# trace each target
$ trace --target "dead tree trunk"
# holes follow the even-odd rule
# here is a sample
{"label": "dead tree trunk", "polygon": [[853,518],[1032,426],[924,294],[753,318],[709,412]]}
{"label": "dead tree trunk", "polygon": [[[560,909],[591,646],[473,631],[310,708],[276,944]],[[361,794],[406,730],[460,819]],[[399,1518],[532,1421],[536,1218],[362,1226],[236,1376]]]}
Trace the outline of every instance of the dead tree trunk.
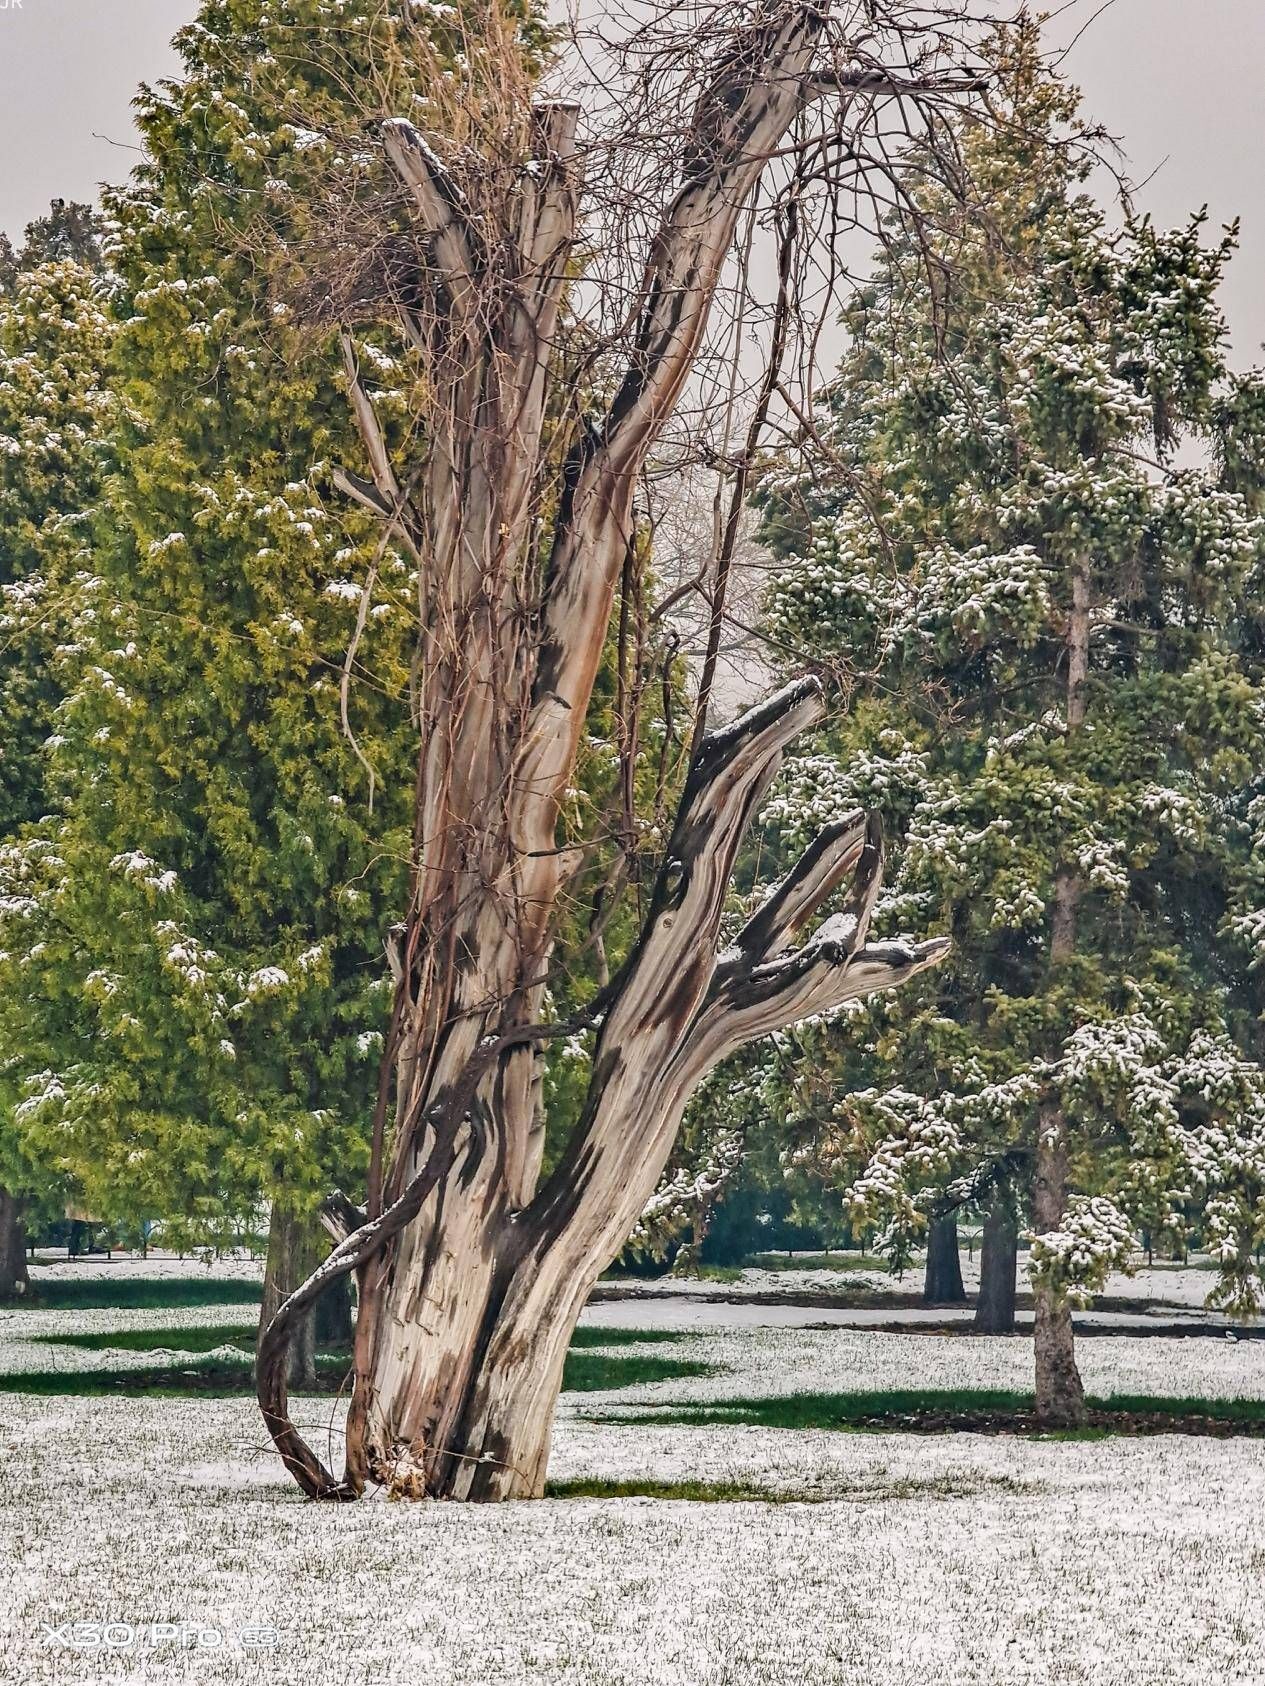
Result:
{"label": "dead tree trunk", "polygon": [[[1034,1285],[1034,1341],[1037,1420],[1052,1427],[1078,1427],[1085,1421],[1084,1390],[1076,1363],[1070,1303],[1056,1283],[1039,1280]],[[1036,1234],[1059,1230],[1066,1212],[1069,1147],[1067,1119],[1060,1103],[1051,1098],[1040,1107],[1034,1165],[1033,1221]],[[1084,722],[1090,639],[1090,585],[1085,569],[1074,571],[1066,641],[1067,663],[1067,727],[1069,738],[1078,733]],[[1075,957],[1081,882],[1075,871],[1062,865],[1056,873],[1050,944],[1050,966],[1055,970]]]}
{"label": "dead tree trunk", "polygon": [[[380,1081],[366,1208],[332,1200],[326,1219],[340,1241],[327,1264],[278,1310],[259,1345],[258,1392],[266,1423],[291,1474],[314,1497],[354,1497],[373,1479],[399,1495],[498,1500],[542,1492],[555,1402],[571,1332],[598,1274],[619,1251],[658,1182],[690,1093],[715,1065],[749,1041],[911,977],[939,960],[948,943],[866,942],[882,866],[878,828],[856,813],[827,828],[732,941],[720,936],[736,851],[788,744],[824,713],[817,682],[796,683],[701,743],[632,953],[587,1020],[597,1033],[586,1105],[552,1173],[543,1181],[542,1052],[560,1028],[542,1024],[557,912],[579,858],[560,828],[620,575],[637,529],[632,504],[639,477],[695,363],[736,224],[766,165],[810,102],[856,89],[892,91],[892,76],[820,52],[830,13],[773,0],[710,60],[681,148],[681,179],[652,236],[619,378],[603,415],[578,427],[560,474],[546,426],[580,408],[573,388],[552,389],[560,311],[581,231],[576,106],[546,103],[505,144],[526,148],[514,171],[455,154],[451,165],[405,120],[381,126],[386,153],[410,197],[424,256],[412,281],[392,295],[407,342],[425,369],[427,452],[411,467],[394,463],[348,332],[342,336],[347,382],[370,476],[340,470],[336,480],[410,553],[418,573],[420,637],[415,700],[420,740],[410,907],[389,952],[398,988]],[[295,1431],[286,1411],[285,1354],[299,1320],[333,1276],[355,1269],[360,1297],[344,1477],[337,1480]],[[824,901],[852,882],[842,908],[811,929]]]}
{"label": "dead tree trunk", "polygon": [[1000,1182],[994,1186],[985,1215],[981,1249],[981,1273],[974,1325],[976,1332],[984,1334],[1012,1334],[1015,1328],[1019,1228],[1013,1192],[1007,1183]]}
{"label": "dead tree trunk", "polygon": [[21,1200],[4,1188],[0,1186],[0,1300],[19,1297],[30,1290],[26,1256],[24,1211]]}
{"label": "dead tree trunk", "polygon": [[956,1214],[950,1213],[932,1217],[929,1226],[923,1297],[926,1304],[965,1304],[966,1295],[961,1272]]}

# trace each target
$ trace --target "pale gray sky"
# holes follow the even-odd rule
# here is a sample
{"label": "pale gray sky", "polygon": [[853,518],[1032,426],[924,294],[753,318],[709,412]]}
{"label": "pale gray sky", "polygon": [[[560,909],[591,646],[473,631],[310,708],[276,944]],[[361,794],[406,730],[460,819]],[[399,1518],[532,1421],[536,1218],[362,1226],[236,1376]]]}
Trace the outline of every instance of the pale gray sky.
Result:
{"label": "pale gray sky", "polygon": [[[1085,90],[1088,109],[1125,142],[1131,174],[1139,181],[1158,169],[1138,201],[1165,223],[1206,202],[1217,223],[1241,215],[1244,240],[1225,295],[1239,362],[1256,362],[1265,333],[1265,81],[1265,0],[1116,0],[1094,20],[1097,0],[1080,0],[1052,26],[1052,37],[1065,42],[1080,23],[1088,26],[1069,54],[1066,67]],[[197,10],[195,0],[0,0],[0,227],[15,235],[56,196],[91,198],[99,181],[124,175],[132,155],[110,143],[134,144],[129,105],[137,84],[171,72],[177,65],[168,37]]]}

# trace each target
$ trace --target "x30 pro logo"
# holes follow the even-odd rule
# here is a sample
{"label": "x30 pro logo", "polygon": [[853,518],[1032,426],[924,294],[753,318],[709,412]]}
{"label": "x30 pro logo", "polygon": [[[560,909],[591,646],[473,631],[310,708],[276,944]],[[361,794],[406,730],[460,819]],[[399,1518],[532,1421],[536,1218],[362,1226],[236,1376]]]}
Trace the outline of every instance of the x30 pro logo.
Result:
{"label": "x30 pro logo", "polygon": [[281,1632],[268,1624],[247,1624],[230,1633],[220,1628],[195,1622],[150,1623],[76,1621],[58,1626],[42,1623],[44,1646],[80,1650],[124,1650],[174,1648],[205,1650],[225,1649],[234,1643],[244,1649],[257,1650],[273,1648],[281,1641]]}

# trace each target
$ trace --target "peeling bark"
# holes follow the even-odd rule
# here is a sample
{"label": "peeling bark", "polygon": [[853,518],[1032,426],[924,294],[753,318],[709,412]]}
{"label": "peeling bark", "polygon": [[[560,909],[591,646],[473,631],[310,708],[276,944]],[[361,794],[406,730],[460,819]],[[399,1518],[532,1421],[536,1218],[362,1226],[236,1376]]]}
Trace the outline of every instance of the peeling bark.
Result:
{"label": "peeling bark", "polygon": [[[325,1207],[335,1251],[278,1309],[260,1340],[256,1378],[263,1417],[290,1473],[311,1496],[352,1498],[373,1480],[400,1495],[494,1500],[542,1492],[553,1412],[571,1332],[598,1274],[619,1251],[658,1181],[691,1092],[715,1065],[749,1041],[913,977],[940,959],[948,944],[866,941],[883,862],[878,825],[855,813],[827,829],[729,946],[719,936],[737,850],[788,744],[824,713],[816,682],[795,683],[699,744],[636,946],[589,1016],[597,1030],[591,1083],[578,1126],[543,1183],[542,1050],[554,1031],[541,1023],[557,910],[575,863],[558,836],[616,595],[634,534],[633,491],[695,362],[738,219],[765,166],[807,104],[846,82],[813,64],[827,12],[779,4],[758,13],[715,60],[683,142],[681,180],[650,240],[623,371],[605,414],[580,430],[559,478],[543,441],[550,397],[570,409],[575,394],[551,394],[552,344],[580,227],[576,106],[553,101],[533,114],[528,158],[496,228],[471,211],[438,151],[402,118],[382,125],[383,143],[425,234],[439,348],[403,310],[405,338],[428,357],[428,450],[410,472],[394,466],[349,338],[344,338],[345,377],[369,475],[339,470],[338,485],[381,519],[417,565],[420,633],[415,708],[420,740],[410,907],[389,945],[397,996],[382,1069],[366,1209],[338,1197]],[[360,1297],[344,1476],[329,1472],[289,1421],[285,1352],[329,1281],[354,1270]],[[813,927],[827,898],[850,883],[842,908]]]}

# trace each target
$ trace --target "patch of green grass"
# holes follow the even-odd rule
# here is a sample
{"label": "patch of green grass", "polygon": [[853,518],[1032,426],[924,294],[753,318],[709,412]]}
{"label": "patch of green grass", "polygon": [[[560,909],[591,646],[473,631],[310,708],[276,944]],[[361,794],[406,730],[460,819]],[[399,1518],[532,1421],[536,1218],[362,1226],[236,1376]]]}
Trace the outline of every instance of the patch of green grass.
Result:
{"label": "patch of green grass", "polygon": [[[57,1370],[0,1375],[0,1392],[17,1392],[51,1396],[238,1396],[251,1393],[254,1329],[222,1329],[133,1331],[59,1337],[59,1344],[92,1351],[112,1347],[143,1351],[167,1348],[192,1354],[188,1364],[163,1363],[144,1369]],[[600,1392],[646,1382],[699,1376],[711,1373],[711,1367],[703,1363],[636,1354],[607,1354],[589,1350],[569,1351],[564,1367],[563,1388],[575,1392]],[[343,1386],[351,1359],[346,1352],[318,1351],[318,1393],[338,1392]],[[230,1342],[235,1335],[244,1345],[240,1358],[192,1356]],[[206,1344],[190,1344],[200,1335]]]}
{"label": "patch of green grass", "polygon": [[1251,1398],[1207,1399],[1196,1396],[1161,1396],[1157,1397],[1113,1394],[1105,1397],[1091,1396],[1086,1399],[1089,1407],[1113,1412],[1142,1414],[1151,1413],[1186,1416],[1203,1416],[1219,1421],[1254,1424],[1265,1422],[1265,1400]]}
{"label": "patch of green grass", "polygon": [[724,1283],[734,1283],[741,1280],[744,1266],[723,1266],[711,1264],[700,1264],[687,1271],[675,1272],[671,1270],[646,1276],[617,1271],[604,1272],[600,1281],[612,1281],[631,1286],[643,1283],[653,1286],[676,1281],[703,1280]]}
{"label": "patch of green grass", "polygon": [[823,1502],[829,1495],[770,1491],[754,1484],[739,1481],[709,1482],[698,1480],[664,1481],[651,1478],[620,1480],[591,1477],[546,1483],[546,1498],[565,1499],[595,1498],[606,1499],[642,1497],[660,1500],[698,1502],[761,1502],[774,1504],[792,1502]]}
{"label": "patch of green grass", "polygon": [[588,1392],[609,1390],[649,1382],[711,1374],[712,1367],[702,1362],[635,1355],[608,1355],[582,1350],[568,1352],[564,1368],[563,1389],[567,1391]]}
{"label": "patch of green grass", "polygon": [[635,1328],[607,1327],[585,1325],[575,1328],[570,1345],[572,1350],[603,1347],[677,1342],[689,1338],[691,1332],[682,1330],[659,1330]]}
{"label": "patch of green grass", "polygon": [[61,1334],[44,1337],[50,1344],[89,1350],[159,1351],[164,1350],[203,1353],[227,1344],[253,1350],[256,1334],[256,1324],[202,1326]]}
{"label": "patch of green grass", "polygon": [[5,1310],[34,1309],[166,1309],[213,1305],[258,1304],[262,1297],[261,1284],[249,1280],[194,1277],[111,1279],[105,1266],[101,1279],[43,1280],[33,1272],[29,1293],[6,1304]]}
{"label": "patch of green grass", "polygon": [[645,1423],[676,1423],[692,1426],[729,1424],[798,1429],[846,1428],[882,1416],[910,1416],[938,1412],[1018,1411],[1032,1408],[1032,1395],[1004,1390],[963,1390],[865,1392],[830,1394],[798,1394],[769,1397],[736,1397],[724,1400],[670,1405],[637,1416],[621,1416],[621,1421]]}
{"label": "patch of green grass", "polygon": [[[697,1404],[678,1404],[619,1419],[624,1422],[706,1426],[730,1424],[795,1429],[846,1429],[888,1419],[898,1425],[927,1419],[1023,1416],[1034,1410],[1032,1393],[1008,1390],[963,1389],[959,1390],[896,1390],[869,1393],[801,1394],[766,1398],[736,1398]],[[1195,1417],[1249,1426],[1265,1425],[1265,1401],[1254,1399],[1215,1399],[1111,1395],[1086,1399],[1089,1409],[1121,1416]],[[1107,1432],[1101,1424],[1074,1434]]]}
{"label": "patch of green grass", "polygon": [[561,1499],[643,1497],[661,1500],[713,1503],[736,1502],[757,1502],[770,1504],[848,1502],[881,1502],[919,1498],[950,1498],[972,1497],[986,1490],[1019,1496],[1041,1491],[1039,1485],[1003,1475],[945,1475],[933,1477],[888,1477],[883,1474],[833,1490],[770,1490],[754,1483],[738,1480],[712,1482],[694,1479],[667,1481],[650,1477],[641,1479],[609,1479],[586,1477],[547,1483],[545,1497]]}
{"label": "patch of green grass", "polygon": [[[195,1396],[217,1398],[240,1397],[253,1393],[250,1358],[244,1355],[241,1364],[226,1360],[196,1360],[184,1367],[168,1366],[134,1370],[51,1371],[0,1375],[0,1392],[22,1393],[48,1397],[96,1397],[111,1396],[173,1398]],[[300,1387],[290,1391],[300,1395],[306,1392],[335,1393],[341,1389],[347,1368],[346,1358],[329,1359],[318,1355],[318,1383],[315,1390]]]}

